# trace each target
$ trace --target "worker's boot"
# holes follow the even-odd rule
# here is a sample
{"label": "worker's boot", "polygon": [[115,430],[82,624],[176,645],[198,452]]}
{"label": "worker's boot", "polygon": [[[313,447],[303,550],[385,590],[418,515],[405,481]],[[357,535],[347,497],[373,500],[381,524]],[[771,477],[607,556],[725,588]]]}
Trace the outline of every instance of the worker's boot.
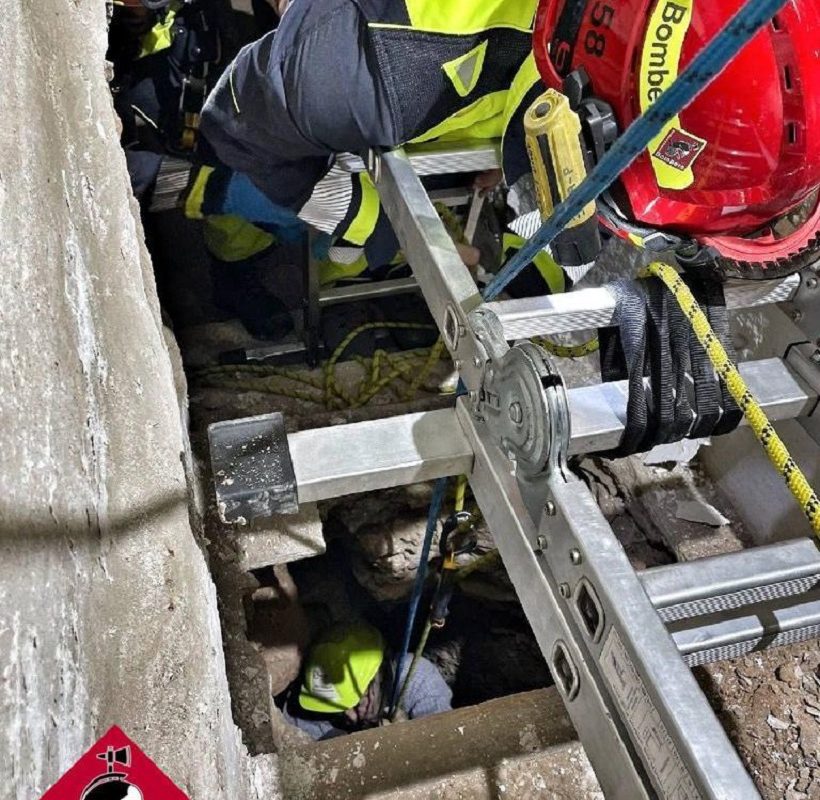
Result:
{"label": "worker's boot", "polygon": [[239,319],[250,335],[258,339],[277,341],[288,335],[294,328],[293,318],[285,304],[277,297],[264,288],[256,274],[254,264],[247,261],[225,262],[213,259],[211,269],[214,304],[221,310]]}

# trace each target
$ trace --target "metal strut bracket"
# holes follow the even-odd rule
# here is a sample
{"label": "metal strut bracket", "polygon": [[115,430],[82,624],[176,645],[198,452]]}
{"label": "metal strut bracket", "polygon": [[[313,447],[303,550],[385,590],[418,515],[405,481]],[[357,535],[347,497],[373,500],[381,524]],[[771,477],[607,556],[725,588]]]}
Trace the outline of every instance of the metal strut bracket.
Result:
{"label": "metal strut bracket", "polygon": [[221,422],[211,425],[208,430],[212,467],[216,489],[218,512],[223,522],[244,525],[260,518],[268,518],[276,514],[296,513],[298,509],[297,484],[290,455],[283,417],[280,412],[256,417]]}

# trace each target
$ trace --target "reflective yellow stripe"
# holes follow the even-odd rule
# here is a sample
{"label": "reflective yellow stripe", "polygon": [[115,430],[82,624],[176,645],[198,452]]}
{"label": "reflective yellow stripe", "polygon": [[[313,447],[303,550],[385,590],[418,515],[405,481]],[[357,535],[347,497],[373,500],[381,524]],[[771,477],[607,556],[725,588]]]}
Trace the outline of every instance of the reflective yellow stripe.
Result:
{"label": "reflective yellow stripe", "polygon": [[[641,112],[645,113],[678,76],[683,43],[691,24],[694,0],[659,0],[651,16],[643,46],[640,68],[639,95]],[[681,169],[662,160],[654,155],[663,141],[673,129],[683,130],[679,116],[674,116],[648,145],[652,167],[659,187],[677,190],[687,189],[695,181],[691,166]]]}
{"label": "reflective yellow stripe", "polygon": [[213,215],[207,217],[203,230],[203,237],[208,251],[218,259],[228,262],[234,262],[250,258],[269,248],[276,240],[273,235],[253,225],[240,217],[232,215]]}
{"label": "reflective yellow stripe", "polygon": [[339,263],[328,259],[318,263],[320,284],[324,286],[343,279],[356,277],[363,273],[368,267],[366,258],[363,254],[355,261],[349,264]]}
{"label": "reflective yellow stripe", "polygon": [[504,150],[504,144],[503,137],[505,137],[511,120],[525,99],[527,94],[533,86],[539,84],[541,80],[532,52],[522,64],[515,76],[508,92],[502,120],[502,154]]}
{"label": "reflective yellow stripe", "polygon": [[466,34],[479,32],[496,27],[508,27],[523,30],[532,30],[532,24],[537,5],[537,0],[482,0],[478,2],[463,0],[406,0],[406,7],[413,28],[432,32]]}
{"label": "reflective yellow stripe", "polygon": [[418,143],[438,139],[487,139],[498,138],[502,135],[503,115],[508,91],[497,91],[489,94],[479,99],[447,118],[437,125],[412,140],[411,143]]}
{"label": "reflective yellow stripe", "polygon": [[211,174],[215,169],[211,167],[203,166],[199,170],[193,185],[188,195],[185,200],[184,207],[185,216],[190,219],[203,219],[202,208],[206,187]]}
{"label": "reflective yellow stripe", "polygon": [[144,35],[141,44],[141,50],[137,59],[155,54],[169,48],[172,44],[173,38],[172,28],[178,8],[178,4],[172,4],[169,8],[162,22],[157,23],[150,31]]}
{"label": "reflective yellow stripe", "polygon": [[363,245],[375,228],[378,218],[380,206],[378,194],[369,176],[365,173],[358,173],[361,187],[361,203],[357,213],[346,232],[341,234],[344,239],[353,244]]}
{"label": "reflective yellow stripe", "polygon": [[481,75],[488,45],[488,41],[484,40],[476,47],[459,57],[444,64],[442,68],[451,81],[459,96],[465,97],[471,93],[476,86]]}
{"label": "reflective yellow stripe", "polygon": [[[563,270],[552,258],[547,252],[541,251],[532,261],[545,281],[553,294],[565,292],[565,275]],[[519,249],[525,244],[526,240],[515,234],[506,232],[503,236],[502,246],[505,253],[510,249]]]}

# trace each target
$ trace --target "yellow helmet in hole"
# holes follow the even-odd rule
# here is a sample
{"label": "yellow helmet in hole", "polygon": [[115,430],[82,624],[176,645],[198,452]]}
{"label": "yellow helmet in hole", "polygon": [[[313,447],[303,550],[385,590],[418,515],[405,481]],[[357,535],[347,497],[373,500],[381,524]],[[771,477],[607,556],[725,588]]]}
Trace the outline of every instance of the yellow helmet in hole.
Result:
{"label": "yellow helmet in hole", "polygon": [[305,710],[321,713],[340,713],[356,706],[377,674],[384,658],[385,647],[381,633],[375,628],[367,624],[357,623],[334,626],[323,633],[311,648],[305,666],[303,682],[299,697],[299,704]]}

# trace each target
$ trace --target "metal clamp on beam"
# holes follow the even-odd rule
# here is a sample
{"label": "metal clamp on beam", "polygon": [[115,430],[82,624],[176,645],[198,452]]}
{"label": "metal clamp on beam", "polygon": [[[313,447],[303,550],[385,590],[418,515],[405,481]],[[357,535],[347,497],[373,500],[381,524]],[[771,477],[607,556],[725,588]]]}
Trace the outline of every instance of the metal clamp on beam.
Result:
{"label": "metal clamp on beam", "polygon": [[219,422],[209,426],[208,433],[218,512],[222,522],[246,525],[256,519],[268,518],[275,514],[288,514],[298,512],[297,483],[291,458],[283,415],[279,412],[237,420]]}

